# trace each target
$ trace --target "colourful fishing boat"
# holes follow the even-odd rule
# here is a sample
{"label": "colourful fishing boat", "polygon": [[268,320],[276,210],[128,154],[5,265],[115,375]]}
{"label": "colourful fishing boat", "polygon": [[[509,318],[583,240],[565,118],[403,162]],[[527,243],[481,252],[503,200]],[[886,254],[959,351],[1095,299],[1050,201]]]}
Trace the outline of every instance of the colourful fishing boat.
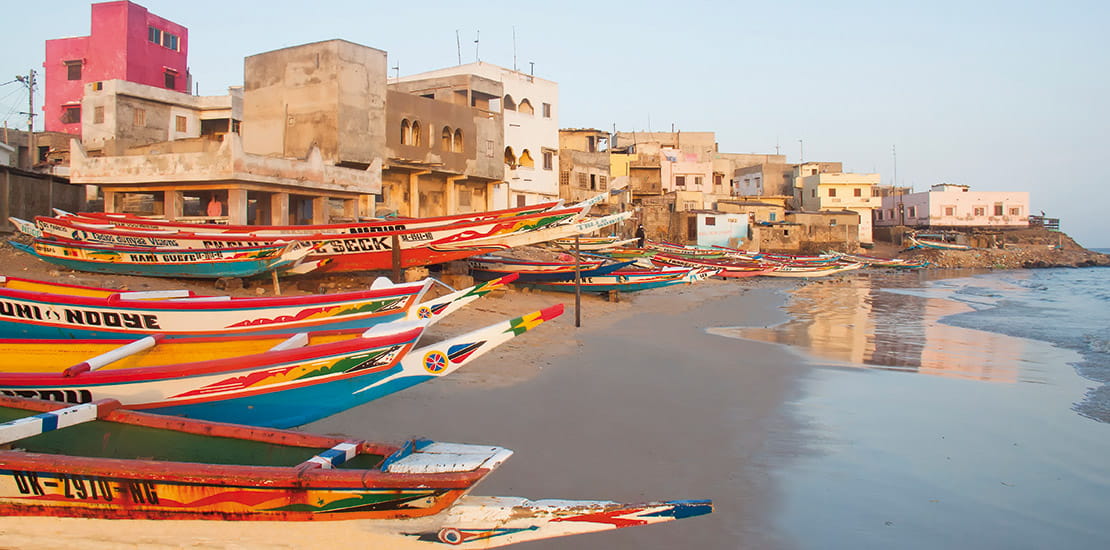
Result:
{"label": "colourful fishing boat", "polygon": [[952,250],[969,250],[974,248],[969,245],[950,242],[943,240],[929,239],[913,234],[906,234],[907,241],[911,245],[906,249],[923,248],[928,248]]}
{"label": "colourful fishing boat", "polygon": [[714,247],[705,247],[699,246],[683,245],[659,241],[653,241],[647,240],[644,245],[645,248],[674,255],[691,256],[705,258],[717,258],[724,257],[728,252]]}
{"label": "colourful fishing boat", "polygon": [[[563,304],[557,305],[426,346],[414,348],[431,320],[405,321],[378,325],[360,334],[319,336],[325,343],[306,344],[317,336],[303,333],[284,341],[272,337],[235,340],[232,354],[205,360],[199,358],[216,352],[208,347],[227,346],[228,342],[183,339],[159,344],[151,337],[114,348],[99,341],[55,341],[0,340],[0,394],[79,403],[112,397],[128,408],[192,418],[269,427],[286,428],[312,422],[437,377],[446,376],[508,340],[562,314]],[[157,355],[140,353],[146,347],[162,348]],[[169,358],[168,364],[155,362]]]}
{"label": "colourful fishing boat", "polygon": [[138,247],[115,245],[100,245],[67,240],[35,239],[31,245],[9,241],[12,246],[51,264],[78,271],[122,275],[186,278],[219,278],[228,277],[245,278],[296,267],[312,250],[308,247],[295,248],[290,244],[277,244],[269,246],[222,249],[173,249],[157,247]]}
{"label": "colourful fishing boat", "polygon": [[597,252],[621,247],[636,242],[637,238],[623,239],[614,235],[601,237],[580,237],[577,242],[573,239],[559,239],[552,241],[552,244],[565,249],[572,249],[576,246],[583,251]]}
{"label": "colourful fishing boat", "polygon": [[577,271],[580,277],[590,277],[604,275],[631,265],[635,261],[616,262],[600,259],[584,258],[577,263],[573,260],[537,261],[491,255],[473,256],[468,262],[471,273],[477,279],[490,279],[512,274],[518,275],[517,282],[573,280]]}
{"label": "colourful fishing boat", "polygon": [[413,319],[441,316],[510,281],[505,277],[421,303],[421,299],[435,282],[432,278],[410,283],[394,284],[380,277],[366,290],[317,295],[262,297],[200,296],[188,291],[129,292],[0,276],[0,338],[135,339],[151,335],[161,335],[167,338],[291,334],[308,331],[365,329],[377,324],[404,318]]}
{"label": "colourful fishing boat", "polygon": [[692,267],[719,270],[716,276],[727,278],[738,278],[765,275],[780,268],[780,265],[761,262],[723,258],[702,258],[691,256],[674,255],[663,252],[659,252],[650,259],[655,265],[666,266]]}
{"label": "colourful fishing boat", "polygon": [[904,258],[884,258],[872,256],[829,251],[825,253],[831,255],[835,255],[842,261],[860,263],[870,267],[883,267],[901,269],[916,269],[929,266],[929,262],[924,260],[912,260]]}
{"label": "colourful fishing boat", "polygon": [[[321,548],[393,547],[388,540],[407,545],[452,545],[462,548],[487,548],[530,540],[668,521],[712,512],[710,501],[674,501],[631,506],[602,501],[529,501],[517,498],[467,497],[472,488],[513,454],[502,447],[414,440],[398,445],[156,415],[121,409],[117,400],[103,400],[72,406],[50,402],[0,396],[0,496],[0,529],[5,541],[29,539],[39,525],[34,519],[48,517],[52,526],[90,535],[86,540],[184,544],[199,540],[215,545],[289,546],[291,540]],[[183,529],[190,541],[173,538],[172,529]]]}
{"label": "colourful fishing boat", "polygon": [[65,218],[37,217],[34,223],[16,218],[8,218],[21,232],[39,238],[63,238],[98,244],[185,249],[236,248],[274,245],[276,241],[294,242],[312,248],[305,261],[328,260],[318,270],[329,272],[344,272],[391,269],[396,266],[403,268],[449,262],[478,254],[495,252],[515,246],[527,245],[575,234],[585,212],[584,208],[576,207],[514,216],[503,219],[451,224],[426,228],[370,233],[340,234],[296,234],[268,235],[189,232],[177,230],[123,230],[106,227],[102,224],[85,224]]}
{"label": "colourful fishing boat", "polygon": [[859,263],[846,263],[842,264],[820,265],[809,266],[803,265],[784,265],[775,270],[765,274],[766,276],[792,278],[807,278],[824,277],[860,269],[864,265]]}
{"label": "colourful fishing boat", "polygon": [[[688,284],[703,280],[717,274],[718,270],[713,269],[673,267],[671,268],[639,269],[626,268],[606,275],[585,278],[580,281],[581,292],[633,292],[682,284]],[[541,290],[564,292],[576,292],[576,283],[574,279],[565,281],[537,281],[520,285]]]}
{"label": "colourful fishing boat", "polygon": [[455,224],[497,220],[558,209],[562,206],[562,201],[551,201],[538,204],[515,208],[435,217],[413,218],[399,217],[383,218],[349,223],[304,225],[237,225],[172,221],[123,213],[83,212],[75,214],[55,209],[59,218],[68,218],[78,222],[122,229],[161,230],[175,230],[214,233],[268,235],[311,234],[361,234],[418,229]]}

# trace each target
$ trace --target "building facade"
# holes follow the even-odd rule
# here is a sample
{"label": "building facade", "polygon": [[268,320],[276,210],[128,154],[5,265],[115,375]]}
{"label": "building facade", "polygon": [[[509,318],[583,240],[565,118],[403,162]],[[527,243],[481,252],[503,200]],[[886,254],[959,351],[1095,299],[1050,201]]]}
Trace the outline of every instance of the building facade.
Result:
{"label": "building facade", "polygon": [[490,111],[502,113],[503,131],[503,149],[500,154],[503,164],[503,183],[494,188],[493,205],[497,208],[517,207],[556,199],[559,195],[559,164],[558,87],[557,83],[518,71],[483,62],[469,64],[400,77],[396,82],[401,83],[461,75],[472,75],[501,83],[504,96],[490,103]]}
{"label": "building facade", "polygon": [[[559,164],[559,195],[569,203],[583,201],[599,194],[620,190],[611,188],[612,175],[609,148],[609,134],[596,129],[564,129],[560,131]],[[598,211],[608,212],[611,204],[606,200]]]}
{"label": "building facade", "polygon": [[116,1],[92,4],[90,34],[86,36],[47,40],[45,46],[43,124],[45,131],[65,132],[80,137],[84,116],[81,103],[86,84],[110,80],[121,80],[183,93],[190,92],[191,80],[188,70],[188,30],[183,26],[150,13],[143,7],[128,1]]}
{"label": "building facade", "polygon": [[1000,227],[1015,228],[1028,227],[1030,210],[1029,192],[974,192],[966,185],[939,184],[932,186],[928,192],[889,195],[882,198],[881,206],[875,213],[875,226],[896,226],[901,225],[913,227],[945,228]]}
{"label": "building facade", "polygon": [[880,174],[837,173],[831,172],[819,172],[815,174],[801,176],[797,181],[797,187],[801,192],[802,198],[801,202],[802,210],[807,212],[830,211],[848,211],[857,213],[859,217],[858,239],[866,243],[873,242],[872,233],[872,211],[880,206]]}

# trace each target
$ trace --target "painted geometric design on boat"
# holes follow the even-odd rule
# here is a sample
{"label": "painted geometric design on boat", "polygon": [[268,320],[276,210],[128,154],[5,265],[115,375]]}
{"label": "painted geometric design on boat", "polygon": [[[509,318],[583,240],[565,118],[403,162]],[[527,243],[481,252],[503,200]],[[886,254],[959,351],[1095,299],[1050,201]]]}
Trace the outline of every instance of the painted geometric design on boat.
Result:
{"label": "painted geometric design on boat", "polygon": [[501,536],[514,534],[522,532],[539,530],[539,526],[530,526],[523,528],[502,528],[480,529],[450,528],[444,528],[436,533],[411,533],[408,535],[415,536],[420,542],[439,542],[454,546],[475,541],[492,539]]}
{"label": "painted geometric design on boat", "polygon": [[323,514],[384,511],[431,507],[450,491],[442,489],[363,489],[353,490],[226,487],[156,482],[144,480],[0,470],[0,493],[10,495],[27,495],[0,500],[20,501],[26,505],[128,509],[238,513],[291,512]]}
{"label": "painted geometric design on boat", "polygon": [[173,398],[185,398],[282,384],[324,376],[367,370],[393,363],[402,346],[394,346],[385,350],[376,350],[371,353],[339,358],[331,361],[315,361],[309,364],[299,364],[253,372],[247,375],[231,377],[184,393],[174,395]]}
{"label": "painted geometric design on boat", "polygon": [[339,306],[321,307],[305,309],[294,315],[285,315],[272,318],[265,318],[242,321],[229,326],[228,328],[233,328],[255,326],[261,326],[278,323],[285,323],[368,313],[381,313],[401,309],[401,305],[408,297],[373,301],[352,306]]}
{"label": "painted geometric design on boat", "polygon": [[435,241],[431,244],[440,245],[460,241],[477,239],[510,233],[532,231],[558,222],[575,214],[573,213],[560,214],[562,215],[549,216],[534,220],[524,220],[494,224],[488,231],[484,232],[469,230],[459,232]]}
{"label": "painted geometric design on boat", "polygon": [[[417,311],[418,318],[423,319],[428,319],[434,315],[432,309],[427,306],[420,306]],[[442,306],[446,308],[446,305]]]}
{"label": "painted geometric design on boat", "polygon": [[482,341],[481,342],[464,344],[459,344],[449,347],[447,354],[450,361],[454,363],[458,363],[463,361],[479,349],[487,342]]}
{"label": "painted geometric design on boat", "polygon": [[437,374],[443,371],[447,367],[448,359],[442,352],[433,350],[424,355],[423,364],[426,371],[433,374]]}
{"label": "painted geometric design on boat", "polygon": [[514,335],[519,335],[535,327],[544,322],[556,318],[561,311],[552,315],[546,314],[544,309],[536,312],[519,317],[510,321],[510,327],[504,332],[513,332]]}

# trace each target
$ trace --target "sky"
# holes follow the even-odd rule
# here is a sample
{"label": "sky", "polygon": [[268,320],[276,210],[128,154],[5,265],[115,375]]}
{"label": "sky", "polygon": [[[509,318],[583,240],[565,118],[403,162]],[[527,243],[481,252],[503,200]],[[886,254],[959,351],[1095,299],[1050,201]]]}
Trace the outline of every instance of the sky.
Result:
{"label": "sky", "polygon": [[[1061,218],[1061,229],[1085,246],[1110,248],[1110,172],[1097,168],[1110,146],[1110,6],[1106,0],[1012,1],[768,1],[506,2],[374,2],[351,0],[290,1],[145,0],[136,2],[155,14],[189,28],[189,66],[200,95],[219,95],[242,82],[243,57],[299,44],[338,38],[388,51],[390,74],[411,74],[479,60],[528,72],[559,83],[559,126],[624,131],[715,131],[720,152],[786,154],[786,161],[840,161],[849,172],[880,173],[884,185],[898,184],[921,192],[938,183],[963,184],[975,191],[1029,191],[1032,212]],[[33,68],[41,74],[46,39],[89,35],[90,1],[53,0],[48,4],[4,2],[0,67],[0,116],[9,126],[26,128],[26,89],[11,80]]]}

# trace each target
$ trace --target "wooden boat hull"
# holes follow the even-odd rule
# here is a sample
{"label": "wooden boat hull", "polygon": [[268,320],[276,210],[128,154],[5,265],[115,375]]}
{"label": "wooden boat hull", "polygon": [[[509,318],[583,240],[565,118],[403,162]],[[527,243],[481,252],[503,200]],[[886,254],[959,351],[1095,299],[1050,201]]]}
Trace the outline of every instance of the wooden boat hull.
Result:
{"label": "wooden boat hull", "polygon": [[[287,350],[196,362],[129,368],[109,368],[67,376],[61,369],[43,373],[39,364],[21,368],[20,362],[9,359],[0,377],[0,394],[81,403],[110,397],[129,408],[184,417],[259,426],[284,428],[306,424],[441,376],[446,376],[508,340],[562,314],[563,305],[558,305],[421,348],[413,350],[427,323],[402,323],[395,328],[376,327],[363,337]],[[177,346],[194,347],[206,345],[182,343]]]}
{"label": "wooden boat hull", "polygon": [[[486,256],[479,256],[469,260],[471,274],[477,279],[489,279],[514,274],[518,275],[517,282],[545,281],[561,281],[574,279],[576,271],[574,262],[536,262]],[[604,263],[600,261],[584,261],[579,266],[579,277],[589,277],[605,275],[631,265],[635,261]]]}
{"label": "wooden boat hull", "polygon": [[311,331],[356,330],[403,318],[412,319],[435,316],[455,309],[507,283],[509,279],[492,281],[424,303],[419,302],[433,283],[432,279],[395,285],[387,281],[368,290],[323,295],[248,298],[204,297],[158,300],[130,299],[135,294],[100,288],[53,284],[0,276],[0,337],[44,339],[134,339],[156,334],[171,338],[208,337],[233,337],[245,335],[275,335]]}
{"label": "wooden boat hull", "polygon": [[[582,292],[634,292],[682,284],[688,284],[715,274],[718,270],[704,270],[697,268],[673,268],[655,271],[649,270],[638,270],[612,273],[608,275],[587,278],[580,281]],[[523,286],[544,290],[562,292],[575,292],[575,280],[524,283]]]}
{"label": "wooden boat hull", "polygon": [[39,542],[35,547],[51,544],[53,529],[62,527],[61,540],[98,533],[80,544],[142,541],[143,548],[201,540],[210,544],[275,543],[282,547],[310,548],[423,547],[449,545],[464,548],[489,548],[531,540],[663,522],[711,513],[710,501],[670,501],[627,506],[609,501],[532,501],[515,497],[472,497],[465,494],[513,454],[501,447],[411,440],[401,446],[146,414],[119,409],[119,403],[107,400],[64,408],[59,404],[0,396],[0,528],[6,545]]}
{"label": "wooden boat hull", "polygon": [[803,267],[784,267],[766,274],[767,276],[789,278],[812,278],[829,276],[856,270],[861,268],[863,264],[853,263],[853,264],[822,267],[807,268]]}
{"label": "wooden boat hull", "polygon": [[568,208],[483,221],[387,232],[350,234],[317,234],[265,235],[188,233],[174,230],[160,231],[125,231],[89,224],[76,223],[66,218],[37,217],[34,224],[15,218],[9,218],[22,232],[37,237],[58,237],[92,243],[115,245],[193,249],[248,247],[272,245],[277,240],[295,242],[312,248],[305,261],[326,259],[327,263],[318,268],[323,272],[347,272],[390,269],[397,263],[403,268],[449,262],[472,256],[576,234],[576,230],[567,228],[578,222],[584,208]]}
{"label": "wooden boat hull", "polygon": [[120,275],[185,278],[220,278],[227,277],[246,278],[293,266],[309,252],[306,248],[295,255],[281,254],[283,247],[267,247],[239,249],[236,257],[223,257],[220,251],[190,250],[166,250],[151,248],[122,247],[116,248],[87,246],[80,243],[71,244],[38,239],[30,246],[12,241],[9,245],[54,265],[78,271]]}

